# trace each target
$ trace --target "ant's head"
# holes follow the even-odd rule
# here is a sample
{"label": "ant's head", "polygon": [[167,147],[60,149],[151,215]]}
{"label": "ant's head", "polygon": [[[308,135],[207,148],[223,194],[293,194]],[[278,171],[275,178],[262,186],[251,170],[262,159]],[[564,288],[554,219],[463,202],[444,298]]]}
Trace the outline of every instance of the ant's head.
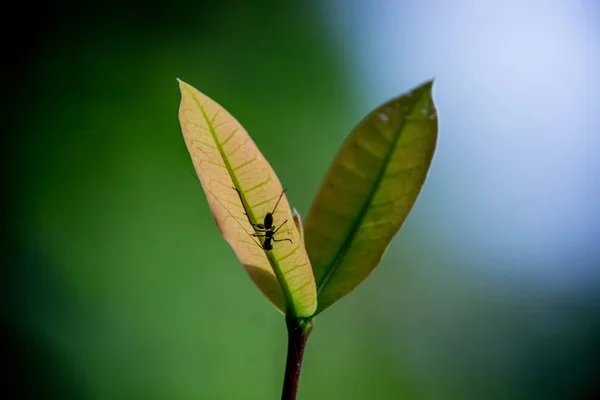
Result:
{"label": "ant's head", "polygon": [[264,226],[265,228],[269,228],[273,226],[273,214],[269,212],[266,215],[264,218]]}

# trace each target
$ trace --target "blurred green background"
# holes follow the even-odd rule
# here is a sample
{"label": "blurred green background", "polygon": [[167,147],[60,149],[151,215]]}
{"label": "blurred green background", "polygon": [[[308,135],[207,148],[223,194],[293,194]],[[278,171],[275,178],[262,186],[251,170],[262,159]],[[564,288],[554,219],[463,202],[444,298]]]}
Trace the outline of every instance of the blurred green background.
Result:
{"label": "blurred green background", "polygon": [[290,202],[305,216],[331,160],[353,126],[372,108],[432,77],[440,119],[440,143],[420,199],[376,272],[359,288],[320,316],[308,344],[299,393],[299,399],[589,399],[598,394],[600,333],[598,172],[600,7],[593,1],[531,1],[527,7],[515,2],[380,1],[291,2],[269,0],[249,1],[150,3],[132,1],[74,3],[40,6],[32,16],[27,4],[16,5],[28,18],[22,32],[4,34],[13,58],[5,69],[5,178],[8,197],[4,305],[7,383],[24,398],[99,399],[275,399],[280,397],[286,349],[285,320],[256,289],[217,230],[183,142],[177,116],[180,97],[175,77],[181,78],[222,104],[244,125],[288,189]]}

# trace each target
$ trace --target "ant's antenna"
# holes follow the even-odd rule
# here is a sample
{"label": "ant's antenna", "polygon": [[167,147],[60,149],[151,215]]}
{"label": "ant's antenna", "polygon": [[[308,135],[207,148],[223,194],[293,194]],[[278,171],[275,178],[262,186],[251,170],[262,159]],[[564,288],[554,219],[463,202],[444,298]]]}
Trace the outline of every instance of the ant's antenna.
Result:
{"label": "ant's antenna", "polygon": [[288,189],[284,189],[281,193],[277,202],[274,207],[273,212],[272,210],[271,214],[274,214],[275,210],[276,210],[278,205],[281,200],[283,195],[287,190]]}
{"label": "ant's antenna", "polygon": [[[213,197],[225,210],[245,232],[260,248],[264,250],[264,248],[253,235],[248,232],[245,228],[238,220],[229,210],[219,199],[208,186],[202,185],[204,189],[210,193]],[[199,146],[195,149],[199,150],[206,155],[206,154]],[[240,200],[245,211],[245,206],[240,195]],[[194,174],[197,179],[201,182],[200,177],[196,174]]]}

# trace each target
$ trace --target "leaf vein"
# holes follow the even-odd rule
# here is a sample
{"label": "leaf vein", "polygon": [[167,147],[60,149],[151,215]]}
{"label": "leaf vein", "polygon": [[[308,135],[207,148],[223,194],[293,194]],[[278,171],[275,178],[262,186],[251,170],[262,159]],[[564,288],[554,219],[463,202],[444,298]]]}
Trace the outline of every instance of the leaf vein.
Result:
{"label": "leaf vein", "polygon": [[235,128],[227,138],[221,142],[221,146],[225,146],[229,141],[230,140],[234,137],[237,132],[239,132],[239,128]]}
{"label": "leaf vein", "polygon": [[232,170],[235,172],[239,171],[240,169],[256,161],[256,158],[254,157],[250,158],[252,159],[247,160],[236,166],[232,167]]}

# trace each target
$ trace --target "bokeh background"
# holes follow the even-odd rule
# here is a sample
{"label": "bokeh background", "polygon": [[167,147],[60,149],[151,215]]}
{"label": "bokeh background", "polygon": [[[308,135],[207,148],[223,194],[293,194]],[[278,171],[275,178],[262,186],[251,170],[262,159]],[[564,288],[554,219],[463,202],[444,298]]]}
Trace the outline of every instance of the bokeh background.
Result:
{"label": "bokeh background", "polygon": [[320,315],[308,344],[299,395],[302,399],[591,399],[598,395],[600,332],[600,4],[595,0],[416,1],[189,1],[155,4],[129,0],[45,5],[15,4],[19,31],[5,29],[3,40],[12,57],[3,67],[4,176],[7,195],[3,304],[5,359],[10,369],[2,378],[23,397],[43,399],[279,399],[287,338],[283,319],[253,285],[216,228],[184,144],[177,118],[180,95],[175,77],[184,79],[226,107],[247,129],[288,188],[290,202],[305,216],[333,156],[353,126],[375,106],[435,76],[434,94],[440,117],[440,140],[431,171],[418,202],[376,272],[354,292]]}

